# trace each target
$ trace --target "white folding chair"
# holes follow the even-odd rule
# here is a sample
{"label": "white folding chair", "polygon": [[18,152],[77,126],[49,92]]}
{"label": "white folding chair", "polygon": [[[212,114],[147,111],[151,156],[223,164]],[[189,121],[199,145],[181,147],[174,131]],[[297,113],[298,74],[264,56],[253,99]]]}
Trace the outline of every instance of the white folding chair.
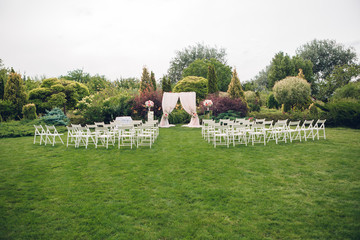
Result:
{"label": "white folding chair", "polygon": [[275,141],[277,145],[279,141],[284,141],[286,144],[288,135],[287,130],[287,119],[285,120],[278,120],[267,134],[267,142],[269,142],[271,140],[275,140]]}
{"label": "white folding chair", "polygon": [[301,134],[300,121],[290,121],[288,124],[286,132],[288,133],[288,137],[289,137],[291,143],[294,140],[299,140],[301,143]]}
{"label": "white folding chair", "polygon": [[325,130],[325,121],[327,120],[322,120],[318,119],[316,123],[315,123],[313,128],[314,128],[315,131],[316,129],[315,136],[317,136],[318,141],[319,139],[321,136],[320,137],[319,133],[322,129],[323,133],[323,138],[326,139]]}
{"label": "white folding chair", "polygon": [[42,126],[40,125],[34,125],[35,129],[34,138],[34,145],[36,142],[36,137],[39,136],[40,138],[39,142],[41,146],[42,142],[44,142],[45,144],[46,140],[46,132]]}
{"label": "white folding chair", "polygon": [[207,136],[207,132],[209,128],[211,122],[213,122],[213,120],[211,119],[203,119],[202,121],[201,130],[202,136],[205,140]]}
{"label": "white folding chair", "polygon": [[220,123],[216,123],[215,121],[213,122],[209,122],[209,124],[207,132],[207,136],[206,138],[209,144],[213,139],[214,135],[214,134],[216,130],[216,126],[217,127],[221,126]]}
{"label": "white folding chair", "polygon": [[229,129],[230,131],[230,141],[231,139],[234,147],[237,144],[245,144],[247,147],[247,134],[248,130],[246,126],[244,125],[233,125],[231,129]]}
{"label": "white folding chair", "polygon": [[66,146],[68,147],[70,145],[74,145],[76,148],[77,143],[77,140],[79,136],[78,135],[78,131],[76,127],[72,126],[66,126],[67,130],[68,130],[67,133],[67,142]]}
{"label": "white folding chair", "polygon": [[61,137],[61,135],[63,135],[64,134],[59,134],[54,125],[53,126],[49,126],[45,125],[46,129],[47,129],[46,132],[46,136],[45,145],[46,145],[48,140],[49,140],[51,144],[52,142],[52,146],[54,146],[56,142],[56,137],[58,137],[63,145],[64,143]]}
{"label": "white folding chair", "polygon": [[108,150],[109,140],[113,146],[115,144],[114,139],[112,134],[108,128],[106,127],[97,127],[95,130],[95,148],[99,147],[97,146],[102,146],[107,148]]}
{"label": "white folding chair", "polygon": [[213,141],[214,147],[215,149],[217,145],[224,145],[228,147],[229,147],[229,137],[230,139],[229,132],[229,127],[226,125],[222,125],[224,126],[216,126],[213,135]]}
{"label": "white folding chair", "polygon": [[149,146],[151,149],[151,146],[153,142],[153,138],[154,134],[151,126],[147,125],[141,125],[143,126],[139,126],[136,130],[137,131],[136,135],[137,143],[137,148],[140,146]]}
{"label": "white folding chair", "polygon": [[249,142],[250,140],[252,141],[252,145],[254,145],[254,143],[264,143],[265,146],[266,144],[266,134],[265,125],[263,124],[258,124],[256,123],[252,125],[250,131],[248,131],[249,137]]}
{"label": "white folding chair", "polygon": [[312,138],[314,140],[315,135],[314,134],[313,121],[315,120],[305,120],[302,125],[301,127],[301,131],[303,132],[305,141],[307,141],[308,138]]}
{"label": "white folding chair", "polygon": [[118,126],[117,131],[118,129],[118,148],[120,149],[121,146],[130,146],[131,150],[133,147],[134,144],[135,146],[135,130],[133,126],[132,125],[130,126]]}

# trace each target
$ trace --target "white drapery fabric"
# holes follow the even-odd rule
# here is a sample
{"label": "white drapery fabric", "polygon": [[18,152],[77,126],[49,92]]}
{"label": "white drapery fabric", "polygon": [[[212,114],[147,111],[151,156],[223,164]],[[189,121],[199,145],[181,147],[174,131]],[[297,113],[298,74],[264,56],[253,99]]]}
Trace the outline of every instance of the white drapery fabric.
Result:
{"label": "white drapery fabric", "polygon": [[[199,119],[196,110],[196,93],[194,92],[181,92],[180,95],[180,101],[185,111],[191,115],[191,119],[189,124],[183,126],[194,127],[200,127]],[[194,116],[195,113],[195,118]]]}
{"label": "white drapery fabric", "polygon": [[172,112],[176,105],[179,97],[179,93],[174,93],[164,92],[162,100],[162,103],[163,115],[160,122],[160,127],[170,127],[175,125],[170,125],[168,121],[168,118],[165,118],[164,115],[166,112],[168,115]]}
{"label": "white drapery fabric", "polygon": [[198,116],[193,117],[193,114],[196,113],[196,94],[195,92],[191,92],[171,93],[165,92],[163,95],[162,103],[163,115],[161,119],[160,126],[161,127],[170,127],[175,125],[169,125],[168,118],[163,117],[166,112],[168,115],[172,112],[176,105],[179,98],[182,105],[185,111],[191,115],[191,120],[189,124],[183,126],[192,127],[201,127],[200,125]]}

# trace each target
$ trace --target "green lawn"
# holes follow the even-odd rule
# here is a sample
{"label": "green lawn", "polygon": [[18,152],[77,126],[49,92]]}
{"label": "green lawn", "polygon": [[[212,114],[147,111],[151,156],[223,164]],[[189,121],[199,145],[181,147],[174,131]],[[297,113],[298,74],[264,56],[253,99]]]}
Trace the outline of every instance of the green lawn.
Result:
{"label": "green lawn", "polygon": [[201,138],[200,129],[191,129],[178,127],[160,130],[160,135],[152,149],[145,147],[136,150],[111,148],[90,149],[67,147],[60,144],[49,146],[32,145],[32,137],[0,139],[0,239],[7,239],[360,239],[360,131],[349,129],[327,129],[327,139],[303,142],[248,146],[220,147],[215,149]]}

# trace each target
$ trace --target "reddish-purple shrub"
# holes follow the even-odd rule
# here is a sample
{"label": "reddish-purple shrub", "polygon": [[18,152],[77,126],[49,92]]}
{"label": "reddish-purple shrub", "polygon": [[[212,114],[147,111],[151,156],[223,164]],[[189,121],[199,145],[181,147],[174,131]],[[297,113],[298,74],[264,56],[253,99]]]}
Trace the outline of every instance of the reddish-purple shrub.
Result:
{"label": "reddish-purple shrub", "polygon": [[148,110],[146,106],[145,107],[145,103],[148,99],[154,102],[154,107],[151,108],[151,111],[154,111],[154,117],[160,118],[162,115],[162,92],[160,91],[144,91],[135,97],[134,102],[132,109],[132,117],[136,119],[136,118],[147,119],[147,114]]}
{"label": "reddish-purple shrub", "polygon": [[[248,112],[248,108],[247,103],[240,98],[232,99],[228,97],[226,97],[216,96],[215,94],[211,94],[206,97],[206,99],[212,100],[213,104],[213,106],[209,109],[212,110],[214,116],[216,116],[221,113],[224,113],[230,110],[232,110],[236,112],[239,112],[242,117],[246,116]],[[200,110],[203,114],[204,113],[206,109],[203,104],[203,100],[200,104]]]}

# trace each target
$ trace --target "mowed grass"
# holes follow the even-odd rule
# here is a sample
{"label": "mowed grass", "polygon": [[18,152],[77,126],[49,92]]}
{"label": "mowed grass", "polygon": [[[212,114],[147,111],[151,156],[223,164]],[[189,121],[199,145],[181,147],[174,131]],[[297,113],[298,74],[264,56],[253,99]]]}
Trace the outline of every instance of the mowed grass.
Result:
{"label": "mowed grass", "polygon": [[349,129],[327,129],[327,138],[313,141],[276,144],[272,141],[266,146],[259,144],[253,146],[219,147],[215,149],[201,138],[200,129],[191,129],[178,126],[173,128],[160,130],[160,135],[152,149],[145,147],[138,149],[99,148],[77,149],[59,144],[48,146],[33,145],[31,137],[0,139],[0,239],[7,239],[360,239],[360,131]]}

